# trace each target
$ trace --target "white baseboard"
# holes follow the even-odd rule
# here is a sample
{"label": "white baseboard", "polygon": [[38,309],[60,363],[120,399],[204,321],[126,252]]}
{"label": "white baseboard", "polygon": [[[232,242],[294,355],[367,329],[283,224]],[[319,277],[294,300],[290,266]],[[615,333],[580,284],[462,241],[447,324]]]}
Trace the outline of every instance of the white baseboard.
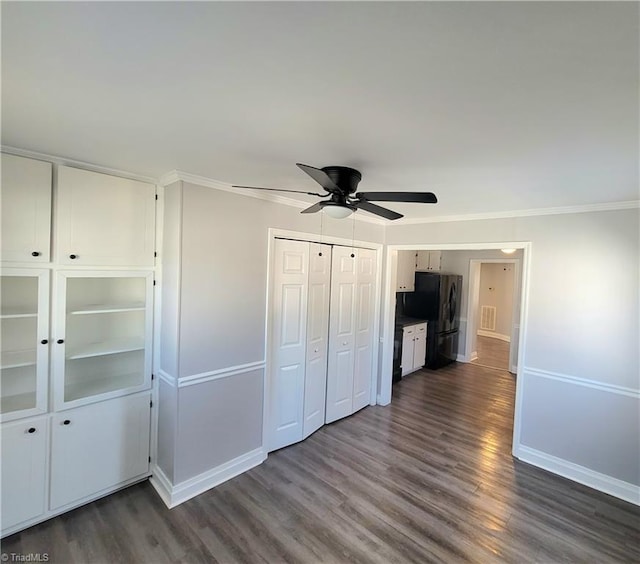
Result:
{"label": "white baseboard", "polygon": [[501,340],[510,343],[511,339],[510,336],[501,334],[495,332],[483,330],[477,330],[477,335],[479,336],[483,336]]}
{"label": "white baseboard", "polygon": [[640,487],[598,472],[574,463],[519,444],[514,450],[513,455],[520,460],[605,493],[633,504],[640,505]]}
{"label": "white baseboard", "polygon": [[241,474],[262,463],[267,457],[265,451],[260,447],[223,464],[189,479],[174,485],[170,481],[160,468],[155,467],[150,481],[154,488],[165,504],[170,509],[232,478]]}

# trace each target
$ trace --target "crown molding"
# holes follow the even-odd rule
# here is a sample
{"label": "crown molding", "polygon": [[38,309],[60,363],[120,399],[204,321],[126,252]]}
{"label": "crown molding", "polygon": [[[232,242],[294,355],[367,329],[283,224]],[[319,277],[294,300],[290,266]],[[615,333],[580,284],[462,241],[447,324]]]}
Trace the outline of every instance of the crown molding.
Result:
{"label": "crown molding", "polygon": [[153,184],[157,184],[157,178],[147,176],[98,165],[82,161],[67,158],[59,156],[2,145],[0,149],[1,152],[18,156],[49,162],[56,165],[69,166],[100,173],[149,183]]}
{"label": "crown molding", "polygon": [[[173,170],[161,176],[158,182],[162,186],[166,186],[175,182],[180,181],[229,192],[238,195],[251,197],[265,201],[302,209],[308,208],[311,204],[306,202],[268,192],[260,192],[253,190],[239,191],[228,184],[209,178],[177,170]],[[367,216],[358,216],[356,213],[355,220],[380,225],[386,225],[389,223],[385,220]]]}
{"label": "crown molding", "polygon": [[608,211],[614,211],[640,208],[640,200],[627,201],[557,207],[543,208],[538,208],[519,210],[513,210],[501,212],[491,212],[475,214],[467,214],[443,216],[428,218],[405,218],[394,221],[392,225],[405,225],[435,223],[484,220],[497,219],[507,219],[511,218],[554,215],[584,213]]}

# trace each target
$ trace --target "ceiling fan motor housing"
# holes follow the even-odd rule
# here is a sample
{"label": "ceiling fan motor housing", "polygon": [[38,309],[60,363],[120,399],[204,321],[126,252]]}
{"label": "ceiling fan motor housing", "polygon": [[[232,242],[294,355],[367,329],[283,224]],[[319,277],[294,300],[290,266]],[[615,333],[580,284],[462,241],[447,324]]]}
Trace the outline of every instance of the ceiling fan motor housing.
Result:
{"label": "ceiling fan motor housing", "polygon": [[349,167],[339,166],[329,166],[321,168],[345,195],[355,193],[358,185],[362,178],[361,173],[357,170]]}

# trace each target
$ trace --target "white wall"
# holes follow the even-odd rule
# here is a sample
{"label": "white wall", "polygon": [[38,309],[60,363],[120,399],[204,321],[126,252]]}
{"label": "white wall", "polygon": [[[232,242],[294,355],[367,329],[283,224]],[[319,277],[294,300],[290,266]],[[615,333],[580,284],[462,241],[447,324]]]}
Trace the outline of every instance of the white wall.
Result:
{"label": "white wall", "polygon": [[[615,211],[413,225],[392,225],[386,229],[386,244],[431,244],[530,241],[532,245],[526,332],[518,383],[521,406],[520,433],[516,436],[515,455],[539,464],[556,465],[555,470],[576,479],[578,474],[592,485],[613,491],[622,489],[632,497],[632,484],[640,485],[639,374],[639,279],[640,261],[638,208]],[[607,406],[605,419],[601,406]]]}
{"label": "white wall", "polygon": [[482,263],[480,277],[480,295],[479,306],[492,306],[496,308],[496,320],[495,327],[491,332],[500,336],[511,337],[512,324],[514,279],[514,264],[510,263]]}
{"label": "white wall", "polygon": [[[318,214],[301,214],[299,209],[197,185],[179,182],[166,188],[163,281],[162,348],[161,366],[165,383],[177,389],[176,406],[160,405],[160,419],[166,427],[175,420],[173,451],[159,440],[159,466],[174,485],[187,483],[191,479],[239,459],[262,445],[263,382],[264,377],[266,294],[268,262],[268,228],[275,228],[321,235],[382,243],[384,235],[383,225],[358,221],[346,220],[333,220]],[[172,452],[175,457],[172,464],[166,459]],[[166,390],[162,397],[173,398]]]}

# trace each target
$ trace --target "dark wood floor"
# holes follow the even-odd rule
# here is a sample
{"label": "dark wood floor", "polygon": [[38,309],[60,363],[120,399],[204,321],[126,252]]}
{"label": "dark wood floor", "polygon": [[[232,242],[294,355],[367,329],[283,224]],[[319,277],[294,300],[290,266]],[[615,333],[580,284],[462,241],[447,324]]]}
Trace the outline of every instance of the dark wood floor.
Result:
{"label": "dark wood floor", "polygon": [[271,454],[264,464],[172,510],[168,511],[147,482],[142,483],[3,540],[3,553],[48,553],[50,563],[129,562],[146,562],[447,562],[640,562],[640,510],[634,506],[514,460],[510,454],[513,410],[514,380],[507,372],[459,364],[436,371],[418,371],[395,386],[393,403],[387,407],[369,407],[350,418],[328,425],[301,443]]}

